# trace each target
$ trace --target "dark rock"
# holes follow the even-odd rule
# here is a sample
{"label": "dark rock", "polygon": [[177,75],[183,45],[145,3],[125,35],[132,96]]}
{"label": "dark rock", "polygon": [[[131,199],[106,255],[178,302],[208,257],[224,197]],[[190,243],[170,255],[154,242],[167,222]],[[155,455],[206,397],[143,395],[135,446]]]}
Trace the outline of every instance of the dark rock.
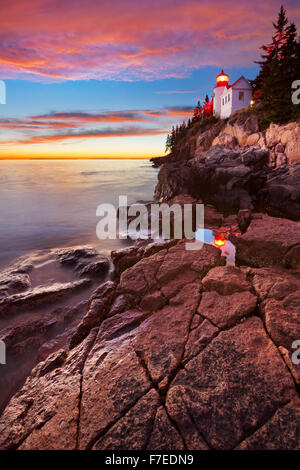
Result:
{"label": "dark rock", "polygon": [[243,163],[247,166],[256,167],[254,168],[261,167],[267,165],[269,158],[269,151],[266,149],[262,149],[259,147],[253,147],[248,150],[242,153],[241,155],[241,159]]}
{"label": "dark rock", "polygon": [[29,288],[31,284],[30,281],[29,275],[25,273],[25,274],[8,271],[5,271],[0,274],[0,299],[14,294],[19,293]]}
{"label": "dark rock", "polygon": [[6,297],[0,301],[0,316],[4,317],[12,313],[17,308],[30,306],[35,308],[43,303],[47,302],[55,301],[62,296],[68,295],[72,292],[85,288],[92,282],[88,279],[84,279],[75,281],[63,283],[56,283],[46,286],[39,286],[23,292]]}
{"label": "dark rock", "polygon": [[92,247],[80,247],[76,248],[67,248],[61,249],[56,251],[56,256],[58,260],[61,264],[74,266],[75,265],[84,258],[92,258],[97,256],[98,254],[97,250],[96,250]]}
{"label": "dark rock", "polygon": [[251,219],[252,215],[250,210],[248,209],[243,209],[239,210],[237,218],[239,228],[243,234],[247,230],[251,221]]}
{"label": "dark rock", "polygon": [[300,220],[300,162],[292,164],[280,166],[280,167],[269,172],[268,177],[264,185],[260,189],[257,194],[257,198],[261,201],[261,206],[265,208],[271,215],[290,218],[294,220]]}
{"label": "dark rock", "polygon": [[102,276],[108,272],[110,264],[108,258],[102,255],[100,260],[98,256],[97,261],[88,264],[81,267],[81,264],[78,265],[76,269],[82,277],[83,276],[88,276],[97,277]]}

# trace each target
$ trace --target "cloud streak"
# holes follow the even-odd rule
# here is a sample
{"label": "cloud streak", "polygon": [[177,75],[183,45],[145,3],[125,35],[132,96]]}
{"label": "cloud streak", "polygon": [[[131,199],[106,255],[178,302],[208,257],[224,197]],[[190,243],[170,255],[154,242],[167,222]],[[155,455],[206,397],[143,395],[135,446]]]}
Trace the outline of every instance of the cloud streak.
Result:
{"label": "cloud streak", "polygon": [[67,141],[77,139],[113,138],[120,137],[132,137],[153,136],[167,133],[167,129],[163,128],[149,128],[135,127],[110,128],[81,130],[77,132],[70,131],[65,133],[60,133],[49,135],[35,135],[25,139],[1,141],[1,145],[22,144],[20,145],[29,144],[41,144]]}
{"label": "cloud streak", "polygon": [[[0,145],[21,145],[40,144],[53,142],[63,142],[78,139],[131,137],[144,136],[153,136],[167,133],[171,123],[191,116],[192,111],[192,107],[188,106],[175,106],[160,109],[130,110],[95,112],[76,111],[70,112],[52,112],[20,119],[0,119],[0,127],[16,133],[14,140],[10,139],[0,141]],[[91,124],[101,127],[92,129],[88,128]],[[120,123],[120,127],[113,127],[112,123]],[[140,126],[129,125],[134,122],[142,124]],[[146,124],[151,124],[156,127],[147,127]],[[102,126],[106,123],[106,127]]]}
{"label": "cloud streak", "polygon": [[[253,7],[253,2],[244,0],[234,3],[228,0],[184,0],[126,0],[116,0],[112,2],[108,0],[63,0],[33,0],[29,2],[22,0],[11,0],[1,6],[0,43],[0,73],[3,78],[29,78],[50,81],[85,79],[132,80],[147,80],[187,76],[192,70],[202,66],[213,65],[231,66],[248,64],[257,57],[258,46],[269,40],[271,29],[271,21],[277,13],[281,0],[268,0],[258,3]],[[290,18],[297,22],[300,18],[298,0],[286,0],[285,4]]]}

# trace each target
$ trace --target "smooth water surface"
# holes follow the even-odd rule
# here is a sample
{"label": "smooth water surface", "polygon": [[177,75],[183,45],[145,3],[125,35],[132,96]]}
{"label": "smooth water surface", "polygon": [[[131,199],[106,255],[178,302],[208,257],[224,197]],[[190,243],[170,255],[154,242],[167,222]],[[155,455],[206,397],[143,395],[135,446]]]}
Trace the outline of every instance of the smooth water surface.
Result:
{"label": "smooth water surface", "polygon": [[153,168],[148,160],[26,160],[22,161],[10,160],[0,160],[0,267],[2,268],[20,256],[32,251],[57,247],[91,243],[104,253],[120,247],[125,243],[120,240],[98,240],[96,236],[96,226],[99,219],[96,215],[97,206],[102,203],[111,203],[117,206],[119,195],[127,195],[129,204],[142,200],[152,200],[157,177],[157,170]]}

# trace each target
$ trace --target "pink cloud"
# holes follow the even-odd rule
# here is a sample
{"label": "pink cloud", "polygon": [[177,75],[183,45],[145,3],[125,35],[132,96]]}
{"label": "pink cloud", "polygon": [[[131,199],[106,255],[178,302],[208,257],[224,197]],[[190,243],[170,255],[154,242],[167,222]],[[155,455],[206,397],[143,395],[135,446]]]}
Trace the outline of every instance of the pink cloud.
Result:
{"label": "pink cloud", "polygon": [[52,142],[60,142],[78,139],[87,139],[121,137],[153,136],[157,135],[166,134],[167,130],[164,128],[150,128],[134,127],[130,127],[94,129],[81,130],[77,132],[70,131],[66,133],[60,133],[48,135],[35,135],[25,139],[1,141],[0,145],[23,144],[42,144]]}
{"label": "pink cloud", "polygon": [[[61,0],[11,0],[1,5],[0,52],[0,73],[3,78],[34,76],[38,79],[51,81],[71,79],[87,79],[91,78],[117,80],[151,79],[186,76],[193,69],[208,65],[221,65],[226,66],[251,64],[258,55],[258,47],[269,40],[272,27],[271,23],[279,9],[280,1],[269,0],[255,4],[255,9],[252,1],[241,0],[237,2],[226,0],[203,1],[195,0],[114,0],[87,0],[83,1]],[[299,9],[295,0],[285,1],[290,19],[297,22],[300,18]]]}
{"label": "pink cloud", "polygon": [[[53,112],[41,115],[20,119],[0,119],[0,128],[16,131],[18,136],[13,140],[0,141],[0,145],[15,144],[32,144],[50,142],[68,141],[72,139],[107,138],[121,137],[152,136],[162,134],[166,134],[171,123],[191,116],[192,110],[191,106],[173,106],[173,107],[150,110],[125,110],[109,112],[102,112],[94,113],[81,111],[71,112]],[[96,125],[110,124],[118,122],[122,123],[123,127],[102,127],[91,129],[87,127],[92,123]],[[129,125],[130,122],[150,123],[156,127],[146,127]],[[47,133],[52,130],[56,133]]]}

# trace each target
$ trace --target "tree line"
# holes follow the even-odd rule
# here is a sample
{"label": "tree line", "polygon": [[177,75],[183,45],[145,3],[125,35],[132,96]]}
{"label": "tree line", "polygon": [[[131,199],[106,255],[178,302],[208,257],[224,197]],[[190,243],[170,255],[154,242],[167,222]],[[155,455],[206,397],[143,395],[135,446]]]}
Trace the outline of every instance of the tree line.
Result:
{"label": "tree line", "polygon": [[271,43],[266,45],[261,46],[262,53],[261,60],[256,62],[260,67],[258,75],[252,83],[254,90],[253,97],[256,103],[256,108],[264,115],[267,122],[284,123],[300,117],[300,107],[292,103],[292,85],[295,80],[300,80],[300,40],[297,34],[297,29],[294,23],[289,21],[286,14],[286,10],[281,6],[276,23],[273,23],[274,31]]}
{"label": "tree line", "polygon": [[[300,38],[298,37],[296,25],[288,20],[286,10],[281,6],[276,23],[273,23],[274,31],[272,36],[272,40],[269,44],[261,46],[261,60],[254,62],[260,66],[258,76],[251,83],[253,89],[254,111],[259,115],[266,126],[272,122],[277,123],[284,123],[300,118],[300,105],[293,104],[292,99],[293,90],[292,85],[296,80],[300,80]],[[168,134],[166,142],[166,151],[172,151],[178,142],[185,136],[186,132],[195,122],[205,119],[213,114],[213,102],[207,95],[202,105],[199,100],[197,105],[194,109],[193,117],[185,122],[172,128],[171,134]]]}

